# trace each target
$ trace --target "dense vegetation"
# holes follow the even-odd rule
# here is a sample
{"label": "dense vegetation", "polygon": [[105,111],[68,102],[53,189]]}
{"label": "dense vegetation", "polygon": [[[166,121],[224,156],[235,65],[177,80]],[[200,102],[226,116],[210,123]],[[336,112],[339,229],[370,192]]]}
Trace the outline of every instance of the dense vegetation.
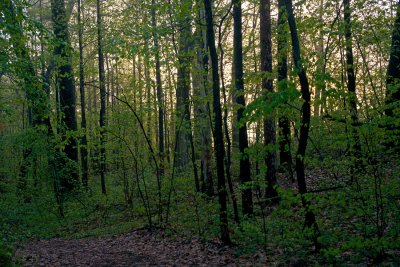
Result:
{"label": "dense vegetation", "polygon": [[54,237],[75,238],[126,232],[138,228],[161,229],[168,234],[189,237],[195,236],[205,241],[218,239],[221,243],[235,246],[238,255],[249,255],[260,249],[280,263],[341,265],[375,263],[400,264],[400,1],[370,0],[276,0],[243,1],[239,0],[144,0],[49,0],[1,0],[0,7],[0,264],[10,264],[14,247],[24,241]]}

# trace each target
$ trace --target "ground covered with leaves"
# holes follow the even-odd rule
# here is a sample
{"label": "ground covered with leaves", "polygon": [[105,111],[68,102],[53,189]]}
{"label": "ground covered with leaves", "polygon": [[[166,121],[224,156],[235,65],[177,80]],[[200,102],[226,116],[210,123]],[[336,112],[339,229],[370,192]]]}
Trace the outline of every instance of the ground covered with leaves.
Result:
{"label": "ground covered with leaves", "polygon": [[167,237],[160,231],[138,230],[130,233],[103,237],[68,240],[59,238],[46,240],[32,241],[19,248],[15,255],[16,259],[24,266],[156,266],[234,266],[238,265],[242,266],[263,265],[267,263],[267,258],[260,253],[255,254],[247,257],[236,257],[234,254],[234,247],[223,246],[217,243],[203,242],[197,239],[183,239]]}

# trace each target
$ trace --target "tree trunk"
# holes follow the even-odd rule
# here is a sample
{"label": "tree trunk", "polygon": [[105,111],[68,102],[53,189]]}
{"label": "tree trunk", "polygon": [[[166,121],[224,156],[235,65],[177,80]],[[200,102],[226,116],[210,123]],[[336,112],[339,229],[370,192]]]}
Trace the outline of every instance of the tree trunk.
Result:
{"label": "tree trunk", "polygon": [[[344,11],[345,31],[346,58],[347,84],[349,95],[349,100],[351,120],[353,126],[352,133],[353,138],[352,151],[353,155],[355,159],[354,165],[354,169],[358,172],[360,170],[362,162],[361,159],[361,148],[359,135],[356,128],[355,128],[358,122],[357,111],[357,104],[356,83],[356,79],[354,71],[354,64],[352,44],[351,14],[350,5],[350,0],[343,0]],[[354,179],[354,177],[351,178]]]}
{"label": "tree trunk", "polygon": [[218,57],[215,44],[215,35],[213,25],[213,17],[211,4],[211,0],[204,0],[205,12],[207,28],[207,42],[209,49],[212,68],[213,96],[214,124],[214,145],[217,170],[218,188],[218,196],[220,208],[219,213],[220,221],[221,241],[226,244],[231,243],[229,234],[227,210],[227,194],[224,173],[224,148],[222,128],[222,113],[220,99],[220,94],[218,66]]}
{"label": "tree trunk", "polygon": [[[224,50],[222,44],[222,35],[221,31],[222,21],[220,21],[219,34],[218,44],[218,48],[220,52],[220,62],[219,66],[220,70],[220,74],[221,86],[223,98],[224,111],[223,120],[223,127],[225,138],[226,145],[225,164],[225,168],[226,178],[230,195],[232,202],[232,206],[234,214],[234,219],[236,223],[240,223],[239,213],[237,203],[237,197],[234,191],[234,187],[231,174],[231,169],[232,161],[231,156],[232,148],[231,139],[229,135],[228,120],[228,102],[226,89],[224,75]],[[232,118],[232,136],[236,132],[238,133],[236,126],[235,120]]]}
{"label": "tree trunk", "polygon": [[[287,62],[288,45],[287,30],[285,29],[286,25],[287,16],[285,4],[285,0],[278,0],[278,9],[279,7],[278,16],[278,59],[278,82],[277,86],[279,91],[283,91],[287,90],[288,71]],[[279,144],[280,158],[280,166],[286,166],[292,179],[293,179],[292,168],[291,143],[291,137],[290,122],[286,115],[281,115],[278,122],[279,126],[280,138]]]}
{"label": "tree trunk", "polygon": [[81,159],[82,179],[82,183],[84,187],[88,187],[88,163],[87,144],[86,121],[86,116],[85,93],[85,89],[84,68],[83,45],[83,26],[81,18],[82,4],[81,0],[78,0],[78,18],[77,16],[78,24],[78,32],[79,54],[79,84],[80,92],[81,114],[81,128],[83,132],[81,139],[81,145],[80,149]]}
{"label": "tree trunk", "polygon": [[156,67],[156,88],[157,92],[158,112],[158,146],[159,150],[160,170],[160,176],[162,177],[164,173],[164,105],[161,76],[161,68],[160,61],[159,48],[157,28],[156,13],[156,9],[155,0],[152,0],[151,15],[152,19],[153,35],[153,40],[155,53]]}
{"label": "tree trunk", "polygon": [[99,120],[100,128],[100,165],[101,185],[102,193],[106,194],[105,176],[106,168],[106,152],[105,148],[106,138],[105,128],[106,124],[106,96],[105,79],[104,58],[102,42],[103,34],[103,30],[101,12],[100,0],[96,0],[97,14],[97,36],[98,60],[99,76],[100,98],[100,122]]}
{"label": "tree trunk", "polygon": [[190,92],[190,67],[191,49],[190,45],[192,37],[191,34],[191,28],[192,18],[191,16],[192,0],[181,0],[180,12],[179,13],[179,26],[181,27],[179,37],[177,82],[176,103],[177,107],[176,109],[178,118],[176,128],[177,147],[176,154],[177,158],[176,163],[181,168],[185,166],[189,161],[190,156],[193,167],[195,186],[196,191],[200,191],[199,181],[195,156],[193,137],[192,131],[189,96]]}
{"label": "tree trunk", "polygon": [[[260,0],[260,42],[261,64],[261,70],[263,74],[262,83],[262,88],[265,94],[273,92],[272,65],[272,52],[271,29],[271,0]],[[276,153],[275,149],[276,139],[275,113],[269,115],[269,117],[264,119],[264,146],[268,149],[265,161],[267,169],[265,179],[267,183],[266,194],[266,198],[272,198],[277,196],[277,192],[275,188],[276,184]]]}
{"label": "tree trunk", "polygon": [[178,41],[178,55],[177,77],[176,100],[176,112],[177,116],[176,123],[176,138],[178,138],[176,156],[177,158],[176,163],[178,167],[183,167],[189,163],[190,134],[191,130],[189,127],[190,119],[189,97],[190,87],[190,67],[189,44],[189,40],[191,37],[191,28],[190,26],[191,20],[190,16],[191,0],[181,0],[181,4],[178,21],[180,30]]}
{"label": "tree trunk", "polygon": [[[242,36],[242,19],[241,0],[233,0],[233,9],[234,31],[233,43],[234,49],[234,60],[235,78],[234,82],[235,86],[235,90],[236,102],[239,106],[237,113],[237,122],[239,123],[243,117],[243,113],[245,108],[244,85],[243,74]],[[239,140],[240,162],[240,170],[239,179],[244,189],[242,189],[242,207],[244,215],[253,214],[253,207],[251,177],[249,156],[246,151],[248,148],[248,137],[246,124],[239,126]]]}
{"label": "tree trunk", "polygon": [[208,95],[209,97],[208,82],[208,66],[209,62],[208,57],[208,52],[204,26],[200,24],[205,24],[204,19],[204,8],[199,7],[198,16],[199,23],[196,24],[195,40],[196,42],[196,55],[194,64],[193,77],[192,79],[194,95],[194,105],[195,127],[195,140],[197,140],[200,148],[201,172],[201,191],[209,196],[214,196],[214,188],[212,174],[211,129],[209,114],[210,113]]}
{"label": "tree trunk", "polygon": [[305,171],[304,162],[306,151],[309,134],[311,112],[310,107],[310,95],[309,84],[305,69],[304,68],[301,61],[301,56],[299,39],[297,31],[297,28],[293,12],[292,1],[290,0],[286,0],[286,9],[288,17],[288,21],[291,34],[292,46],[292,54],[296,72],[297,72],[300,82],[302,99],[304,101],[302,106],[301,113],[302,114],[301,118],[300,135],[298,144],[298,148],[296,156],[296,170],[297,174],[298,190],[301,195],[301,200],[306,212],[305,217],[305,226],[309,228],[313,227],[313,239],[316,250],[320,248],[318,238],[320,234],[317,222],[314,214],[310,207],[309,201],[307,201],[304,195],[307,193],[307,189],[305,177]]}
{"label": "tree trunk", "polygon": [[[57,43],[54,49],[54,54],[56,62],[57,78],[56,76],[57,86],[59,91],[60,103],[60,108],[63,114],[61,120],[63,124],[60,129],[64,140],[67,139],[67,135],[66,131],[77,131],[77,125],[75,109],[75,89],[72,65],[72,58],[66,13],[64,0],[52,0],[51,4],[54,33],[57,39]],[[66,143],[64,151],[68,158],[74,162],[78,162],[78,152],[76,139],[70,138]],[[79,184],[78,171],[71,171],[67,182],[67,178],[63,179],[62,184],[63,189],[70,190],[74,189]]]}
{"label": "tree trunk", "polygon": [[314,116],[319,117],[323,109],[323,105],[321,105],[321,97],[325,89],[325,69],[324,65],[325,65],[324,43],[323,26],[324,0],[320,0],[319,13],[319,20],[320,26],[317,47],[317,57],[318,55],[317,64],[317,74],[315,78],[316,79],[315,84],[314,107],[313,105],[314,111]]}

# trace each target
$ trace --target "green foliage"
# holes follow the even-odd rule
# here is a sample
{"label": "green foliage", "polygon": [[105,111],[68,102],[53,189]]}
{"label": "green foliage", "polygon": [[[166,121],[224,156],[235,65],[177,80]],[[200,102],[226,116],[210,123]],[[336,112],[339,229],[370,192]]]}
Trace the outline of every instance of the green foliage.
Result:
{"label": "green foliage", "polygon": [[[98,125],[98,69],[96,51],[96,24],[94,1],[84,3],[84,59],[86,107],[77,106],[79,120],[82,108],[86,108],[87,128],[60,134],[60,116],[57,105],[55,76],[51,74],[51,65],[59,63],[59,58],[52,57],[54,47],[60,43],[53,35],[48,20],[50,8],[43,2],[43,8],[20,1],[12,1],[19,10],[14,16],[0,4],[0,265],[12,264],[13,246],[29,240],[55,237],[78,238],[127,232],[139,227],[162,227],[171,235],[196,236],[206,241],[215,240],[220,231],[218,198],[195,192],[192,164],[177,169],[173,162],[176,124],[176,69],[179,65],[179,39],[183,30],[193,33],[204,26],[199,18],[199,1],[191,8],[189,1],[165,1],[154,6],[148,1],[109,1],[104,3],[104,50],[106,54],[107,91],[130,104],[143,124],[153,150],[151,151],[137,119],[125,104],[109,97],[106,133],[107,169],[106,177],[107,195],[101,194],[99,172],[100,129]],[[349,111],[344,60],[343,22],[336,1],[324,1],[323,12],[319,15],[320,1],[294,1],[305,67],[310,78],[312,113],[307,151],[305,158],[308,194],[303,196],[316,216],[320,231],[321,250],[315,254],[312,231],[304,226],[304,210],[301,197],[285,173],[278,173],[279,205],[264,200],[266,166],[265,159],[269,152],[277,152],[280,144],[264,146],[262,124],[264,118],[285,116],[290,120],[292,153],[296,152],[302,100],[295,71],[289,65],[289,79],[274,85],[275,93],[262,93],[260,84],[263,77],[276,79],[276,69],[266,74],[259,73],[258,14],[258,1],[249,1],[244,13],[243,42],[246,100],[245,116],[238,126],[248,124],[250,146],[245,155],[251,161],[253,182],[238,186],[239,166],[236,140],[232,139],[232,165],[230,170],[240,211],[240,190],[253,188],[255,215],[241,219],[241,224],[233,223],[232,204],[228,203],[229,230],[236,247],[236,256],[249,255],[261,249],[279,265],[329,265],[336,266],[378,264],[381,260],[399,266],[400,204],[399,131],[400,127],[399,102],[387,103],[386,89],[392,94],[399,88],[396,84],[385,87],[387,60],[390,50],[390,38],[394,7],[385,1],[355,0],[353,4],[353,44],[357,74],[358,123],[352,122]],[[154,70],[156,51],[161,55],[161,75],[164,98],[165,136],[164,172],[159,189],[156,176],[157,170],[152,155],[160,165],[156,127],[159,104],[155,101]],[[80,140],[85,134],[88,138],[86,147],[89,154],[89,188],[80,187],[80,181],[70,179],[80,171],[79,163],[68,159],[63,151],[72,139]],[[221,73],[228,74],[232,63],[231,20],[228,11],[230,3],[217,1],[214,8],[217,25],[224,14],[229,15],[221,23],[221,47],[224,53]],[[42,117],[49,115],[53,127],[49,136],[46,126],[30,127],[28,121],[30,109],[37,109]],[[197,106],[211,103],[213,97],[192,93],[193,131],[197,131]],[[72,46],[77,43],[75,8],[69,20]],[[228,123],[234,122],[233,115],[238,107],[229,100],[231,92],[227,92]],[[195,162],[200,166],[201,142],[195,142]],[[157,15],[157,27],[151,27],[150,12],[154,7]],[[358,156],[354,154],[355,134],[359,136],[361,150]],[[178,25],[193,17],[192,29],[181,29]],[[72,47],[75,72],[78,70],[78,49]],[[48,81],[50,99],[43,100],[44,92],[35,89],[43,89]],[[159,52],[151,42],[154,33],[159,36]],[[273,46],[275,51],[277,23],[273,18]],[[394,117],[384,116],[386,108],[394,108]],[[77,185],[75,190],[64,190],[68,182]],[[224,87],[231,88],[229,76],[225,75]],[[186,42],[196,46],[194,38],[186,36]],[[207,123],[212,123],[212,114],[204,114]],[[189,55],[195,59],[195,49],[190,49]],[[215,166],[210,167],[215,181]],[[277,56],[273,51],[274,67]],[[229,125],[228,133],[235,136]]]}
{"label": "green foliage", "polygon": [[9,267],[14,266],[13,261],[12,263],[13,251],[12,247],[9,246],[4,244],[0,241],[0,265],[5,267]]}
{"label": "green foliage", "polygon": [[259,97],[248,105],[247,105],[242,123],[247,122],[253,122],[258,121],[262,118],[271,116],[279,107],[280,114],[283,114],[282,110],[288,109],[292,109],[300,95],[300,92],[295,88],[294,84],[290,83],[286,81],[282,81],[287,89],[276,92],[269,92],[266,94]]}

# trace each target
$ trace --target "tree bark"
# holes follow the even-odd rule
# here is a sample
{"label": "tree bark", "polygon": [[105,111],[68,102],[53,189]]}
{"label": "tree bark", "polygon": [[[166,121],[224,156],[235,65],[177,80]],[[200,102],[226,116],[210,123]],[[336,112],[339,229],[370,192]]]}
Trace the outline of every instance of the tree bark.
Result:
{"label": "tree bark", "polygon": [[324,68],[325,62],[324,43],[323,26],[324,0],[320,0],[319,13],[319,17],[318,19],[321,24],[320,26],[317,47],[317,57],[318,55],[317,64],[317,72],[315,84],[314,107],[313,105],[314,111],[314,116],[319,117],[323,109],[323,105],[321,105],[321,96],[325,89],[325,78],[324,76],[325,72]]}
{"label": "tree bark", "polygon": [[100,97],[100,118],[99,122],[100,126],[100,169],[101,183],[102,193],[106,194],[105,174],[106,170],[106,149],[105,151],[106,137],[105,129],[106,123],[106,98],[105,77],[104,58],[102,42],[103,34],[102,18],[101,11],[100,0],[96,0],[97,14],[97,38],[98,60],[99,77]]}
{"label": "tree bark", "polygon": [[176,130],[177,146],[176,155],[177,159],[176,162],[179,168],[185,167],[191,158],[193,168],[195,187],[196,191],[200,191],[200,185],[198,176],[193,137],[192,128],[189,96],[190,92],[190,79],[191,43],[192,37],[191,30],[192,16],[191,18],[192,0],[181,0],[180,10],[178,19],[180,28],[178,55],[177,86],[176,96],[177,100],[176,104],[177,120]]}
{"label": "tree bark", "polygon": [[[178,167],[183,167],[189,163],[190,147],[190,135],[191,129],[189,128],[190,118],[189,96],[190,90],[190,71],[189,40],[191,37],[191,18],[189,13],[191,6],[191,0],[181,0],[179,16],[178,21],[179,25],[178,52],[177,80],[176,97],[176,112],[177,116],[176,123],[176,138],[178,138],[176,155],[177,159],[176,162]],[[179,126],[181,129],[178,131]]]}
{"label": "tree bark", "polygon": [[[272,66],[272,52],[271,29],[271,0],[260,0],[260,47],[261,59],[262,83],[262,87],[264,94],[271,93],[273,92]],[[265,179],[267,183],[266,194],[266,198],[273,198],[277,196],[277,192],[275,188],[276,184],[276,150],[275,152],[276,137],[275,114],[273,113],[264,119],[264,146],[268,149],[266,159],[265,157],[265,162],[267,169]]]}
{"label": "tree bark", "polygon": [[[52,0],[51,5],[54,34],[57,38],[57,42],[54,49],[54,54],[56,62],[57,78],[56,78],[60,101],[60,108],[63,114],[61,121],[63,125],[60,128],[64,140],[68,139],[66,131],[77,131],[77,124],[75,108],[76,104],[74,79],[72,65],[72,57],[67,19],[64,0]],[[78,162],[78,156],[77,143],[75,138],[70,138],[66,143],[64,151],[68,158],[74,162]],[[70,179],[63,179],[62,184],[63,189],[65,189],[69,191],[75,188],[79,182],[77,171],[72,171],[69,176]]]}
{"label": "tree bark", "polygon": [[[285,4],[285,0],[278,0],[278,42],[277,40],[278,46],[278,61],[277,65],[278,71],[278,82],[277,86],[279,91],[283,91],[287,90],[288,71],[287,60],[288,46],[288,42],[286,26],[287,16]],[[282,166],[286,165],[293,180],[292,167],[291,142],[291,137],[290,122],[286,115],[281,115],[278,122],[280,135],[279,148],[280,165]]]}
{"label": "tree bark", "polygon": [[209,102],[208,97],[210,93],[208,87],[208,68],[209,62],[205,27],[201,24],[205,24],[204,19],[204,8],[199,6],[198,17],[199,23],[196,24],[195,40],[196,44],[196,49],[195,47],[196,54],[194,62],[194,68],[192,73],[193,77],[192,79],[194,96],[195,135],[195,139],[199,145],[200,150],[201,172],[201,191],[209,196],[214,196],[214,186],[212,174],[211,129],[209,114],[210,114]]}
{"label": "tree bark", "polygon": [[[219,63],[220,73],[221,87],[223,98],[223,104],[224,108],[223,113],[223,127],[226,145],[225,158],[224,160],[225,164],[225,168],[226,178],[230,195],[232,202],[232,206],[234,215],[234,219],[236,223],[240,223],[239,213],[238,208],[237,201],[237,197],[235,193],[234,187],[231,174],[231,169],[232,161],[231,157],[232,147],[231,139],[229,135],[228,120],[228,102],[224,74],[224,50],[222,44],[222,28],[221,30],[223,20],[221,18],[219,28],[218,49],[220,53],[220,65]],[[232,136],[236,132],[238,133],[236,126],[235,119],[232,119]]]}
{"label": "tree bark", "polygon": [[218,191],[218,196],[220,208],[219,213],[221,237],[221,241],[226,244],[231,243],[228,225],[227,206],[227,194],[224,173],[224,148],[222,128],[222,113],[220,99],[220,91],[218,67],[218,57],[215,44],[215,35],[213,25],[213,17],[211,4],[211,0],[203,0],[204,2],[207,30],[207,43],[209,48],[212,71],[213,95],[214,125],[214,146],[217,169]]}
{"label": "tree bark", "polygon": [[79,57],[79,84],[80,92],[81,114],[81,128],[83,132],[81,139],[81,144],[80,151],[81,159],[82,179],[82,183],[84,187],[88,187],[88,162],[87,143],[86,120],[86,115],[85,92],[85,85],[84,66],[83,43],[83,26],[81,18],[82,6],[82,0],[78,0],[78,14],[77,18],[78,24],[78,35]]}
{"label": "tree bark", "polygon": [[[345,31],[346,58],[347,87],[349,94],[349,100],[351,121],[353,126],[352,133],[353,138],[352,151],[353,155],[355,159],[354,165],[354,169],[358,172],[360,170],[362,162],[361,157],[361,147],[359,135],[355,126],[358,123],[357,108],[356,79],[354,69],[354,64],[352,42],[351,16],[350,4],[350,0],[343,0],[344,11]],[[351,178],[354,179],[354,177]]]}
{"label": "tree bark", "polygon": [[[233,2],[234,38],[233,36],[234,56],[234,62],[235,78],[234,82],[235,86],[235,90],[236,102],[239,106],[237,113],[237,122],[239,123],[242,118],[245,107],[244,87],[243,72],[242,38],[242,19],[241,0],[232,0]],[[242,191],[242,208],[245,215],[253,214],[253,207],[251,177],[249,156],[246,151],[248,148],[248,137],[246,124],[244,124],[239,127],[239,140],[240,162],[240,169],[239,180],[244,188]]]}
{"label": "tree bark", "polygon": [[162,88],[161,72],[161,68],[159,50],[159,45],[157,29],[156,12],[156,7],[155,0],[152,0],[151,15],[152,19],[153,35],[153,40],[155,53],[156,75],[156,88],[157,92],[158,112],[158,146],[159,150],[160,170],[160,176],[162,177],[164,173],[164,100]]}
{"label": "tree bark", "polygon": [[296,23],[293,12],[292,1],[290,0],[286,0],[286,8],[292,43],[292,55],[296,72],[297,72],[300,81],[302,100],[303,98],[303,103],[301,111],[301,119],[300,134],[296,156],[296,170],[297,174],[298,190],[301,195],[302,203],[306,211],[305,218],[305,226],[313,229],[313,239],[316,250],[320,248],[318,238],[320,234],[314,212],[309,208],[310,204],[303,195],[307,193],[307,189],[305,177],[305,171],[304,162],[306,151],[309,134],[311,112],[310,105],[310,92],[308,79],[304,68],[301,61],[301,56],[300,45]]}

